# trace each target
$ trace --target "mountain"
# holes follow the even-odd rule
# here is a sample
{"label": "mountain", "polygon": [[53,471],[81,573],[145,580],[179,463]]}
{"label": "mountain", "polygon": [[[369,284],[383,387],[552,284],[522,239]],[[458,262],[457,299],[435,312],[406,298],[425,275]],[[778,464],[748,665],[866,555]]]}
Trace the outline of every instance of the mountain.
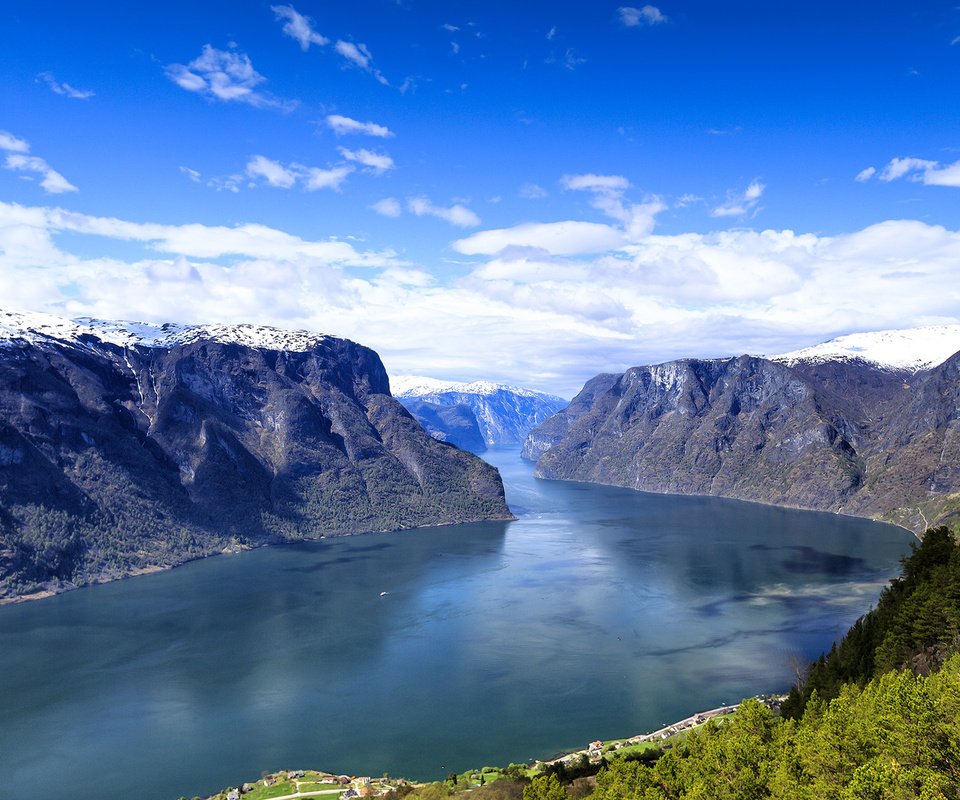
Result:
{"label": "mountain", "polygon": [[837,362],[859,361],[886,371],[911,374],[939,365],[960,350],[960,326],[956,324],[852,334],[785,354],[767,356],[771,360],[789,365]]}
{"label": "mountain", "polygon": [[[941,360],[943,352],[960,350],[960,325],[930,338],[923,332],[885,332],[842,339],[817,348],[769,358],[750,356],[713,360],[685,359],[594,377],[566,409],[529,433],[522,454],[536,461],[540,477],[598,482],[655,492],[715,495],[810,509],[826,510],[894,521],[916,530],[959,516],[960,503],[960,353]],[[936,343],[930,350],[905,348],[909,341]]]}
{"label": "mountain", "polygon": [[[458,383],[413,376],[398,376],[391,379],[394,396],[410,410],[431,434],[476,452],[482,452],[485,446],[520,444],[531,430],[554,414],[566,407],[567,401],[561,398],[532,390],[483,381]],[[459,443],[474,440],[466,438],[460,425],[466,424],[469,415],[474,419],[482,437],[482,447]],[[430,406],[459,407],[455,419],[458,425],[448,426],[442,421],[440,413]]]}
{"label": "mountain", "polygon": [[337,337],[247,325],[174,326],[62,319],[45,315],[0,312],[0,597],[60,589],[170,565],[222,550],[288,540],[510,517],[497,471],[474,456],[432,439],[390,394],[388,377],[376,352]]}
{"label": "mountain", "polygon": [[487,448],[479,423],[471,408],[464,404],[444,405],[406,397],[401,402],[431,437],[454,445],[461,449],[476,453],[483,453]]}

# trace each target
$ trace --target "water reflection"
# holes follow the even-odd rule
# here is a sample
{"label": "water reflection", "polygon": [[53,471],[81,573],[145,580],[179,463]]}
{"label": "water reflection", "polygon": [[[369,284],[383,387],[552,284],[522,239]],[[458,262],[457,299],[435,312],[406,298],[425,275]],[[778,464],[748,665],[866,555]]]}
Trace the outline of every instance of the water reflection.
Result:
{"label": "water reflection", "polygon": [[515,451],[495,451],[489,456],[501,469],[518,522],[460,526],[303,543],[211,559],[173,570],[0,611],[0,773],[10,795],[56,793],[69,774],[71,796],[167,798],[209,791],[278,767],[313,766],[355,773],[384,772],[427,778],[472,765],[528,759],[597,738],[642,731],[716,703],[787,684],[791,654],[815,655],[870,605],[909,547],[910,537],[891,527],[831,515],[803,513],[708,498],[676,498],[580,484],[537,481]]}

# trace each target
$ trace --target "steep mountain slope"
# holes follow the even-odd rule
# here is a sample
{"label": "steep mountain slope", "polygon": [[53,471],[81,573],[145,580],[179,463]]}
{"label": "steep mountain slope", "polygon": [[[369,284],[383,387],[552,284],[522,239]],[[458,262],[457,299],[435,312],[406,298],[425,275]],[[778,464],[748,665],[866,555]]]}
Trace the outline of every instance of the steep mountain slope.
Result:
{"label": "steep mountain slope", "polygon": [[473,415],[486,445],[520,444],[529,431],[565,407],[568,402],[561,398],[532,390],[482,381],[467,383],[455,383],[414,376],[399,376],[390,379],[394,394],[426,427],[432,425],[437,434],[450,441],[456,430],[444,427],[433,418],[422,417],[414,410],[419,402],[451,407],[464,405]]}
{"label": "steep mountain slope", "polygon": [[476,417],[470,407],[464,404],[450,405],[443,405],[415,399],[406,398],[401,402],[430,436],[474,453],[483,453],[487,448]]}
{"label": "steep mountain slope", "polygon": [[172,564],[229,547],[338,534],[510,517],[497,471],[473,456],[430,438],[390,394],[387,375],[376,353],[347,340],[253,326],[150,326],[80,321],[7,313],[0,316],[0,596],[63,587]]}
{"label": "steep mountain slope", "polygon": [[[908,365],[935,363],[945,349],[942,336],[960,347],[960,325],[934,338],[935,352],[914,351],[912,358],[894,357],[880,345],[864,349],[871,359],[823,350],[768,359],[748,356],[719,360],[684,360],[631,369],[621,375],[601,375],[587,383],[567,409],[530,432],[523,453],[536,461],[541,477],[599,482],[658,492],[706,494],[889,519],[917,530],[951,518],[960,506],[960,354],[923,371],[910,373]],[[874,335],[873,344],[895,341],[901,356],[903,336],[893,337]]]}

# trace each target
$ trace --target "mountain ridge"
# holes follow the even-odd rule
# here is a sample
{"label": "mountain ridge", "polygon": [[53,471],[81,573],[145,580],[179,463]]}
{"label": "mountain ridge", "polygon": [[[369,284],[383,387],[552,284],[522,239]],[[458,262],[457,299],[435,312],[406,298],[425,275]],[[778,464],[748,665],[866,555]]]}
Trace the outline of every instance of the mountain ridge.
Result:
{"label": "mountain ridge", "polygon": [[[400,376],[390,381],[396,391],[395,395],[432,435],[479,453],[488,446],[521,444],[530,430],[567,405],[565,399],[542,392],[483,380],[461,383],[416,376]],[[475,424],[483,441],[478,444],[472,431]]]}
{"label": "mountain ridge", "polygon": [[[278,350],[276,329],[236,326],[227,331],[203,326],[146,326],[147,332],[187,336],[146,345],[124,325],[121,334],[105,326],[45,319],[43,328],[16,329],[7,313],[0,362],[0,597],[56,590],[172,565],[227,549],[308,538],[433,525],[511,518],[497,471],[475,457],[432,439],[389,393],[389,378],[376,352],[348,340],[315,334],[311,349]],[[227,340],[254,331],[269,348]]]}
{"label": "mountain ridge", "polygon": [[530,432],[524,444],[523,456],[536,461],[540,477],[605,483],[652,492],[711,495],[883,519],[916,531],[960,516],[960,422],[960,352],[934,367],[908,372],[858,358],[793,358],[786,362],[748,355],[722,359],[683,359],[597,376],[588,382],[567,408]]}

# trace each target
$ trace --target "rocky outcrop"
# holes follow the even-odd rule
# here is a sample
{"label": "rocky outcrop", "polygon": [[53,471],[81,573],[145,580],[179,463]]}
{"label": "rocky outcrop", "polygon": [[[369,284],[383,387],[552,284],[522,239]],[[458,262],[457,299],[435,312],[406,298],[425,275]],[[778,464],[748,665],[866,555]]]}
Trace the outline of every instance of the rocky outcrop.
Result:
{"label": "rocky outcrop", "polygon": [[407,398],[401,402],[405,407],[431,437],[477,454],[485,452],[487,447],[476,417],[470,407],[463,404],[445,405]]}
{"label": "rocky outcrop", "polygon": [[[466,416],[463,411],[449,420],[457,424],[453,427],[445,423],[443,416],[435,412],[421,415],[422,403],[428,403],[432,406],[461,407],[474,419],[486,446],[521,444],[531,430],[567,406],[567,401],[558,397],[528,389],[481,381],[466,383],[451,383],[428,378],[403,377],[390,380],[396,396],[426,428],[447,441],[452,441],[459,433],[456,427],[462,424]],[[470,447],[475,452],[482,452]]]}
{"label": "rocky outcrop", "polygon": [[719,360],[681,360],[593,378],[565,410],[529,433],[523,453],[537,460],[537,474],[546,478],[577,480],[619,485],[646,491],[715,495],[809,509],[827,510],[892,520],[917,530],[950,518],[960,506],[960,434],[960,353],[938,367],[911,375],[856,359],[795,361],[790,364],[749,356]]}
{"label": "rocky outcrop", "polygon": [[222,550],[288,540],[510,517],[497,471],[473,456],[430,437],[390,394],[387,375],[376,353],[351,341],[319,336],[288,348],[260,328],[254,338],[192,330],[163,344],[134,337],[128,342],[85,328],[64,338],[32,331],[0,340],[0,597],[63,588],[172,564]]}

